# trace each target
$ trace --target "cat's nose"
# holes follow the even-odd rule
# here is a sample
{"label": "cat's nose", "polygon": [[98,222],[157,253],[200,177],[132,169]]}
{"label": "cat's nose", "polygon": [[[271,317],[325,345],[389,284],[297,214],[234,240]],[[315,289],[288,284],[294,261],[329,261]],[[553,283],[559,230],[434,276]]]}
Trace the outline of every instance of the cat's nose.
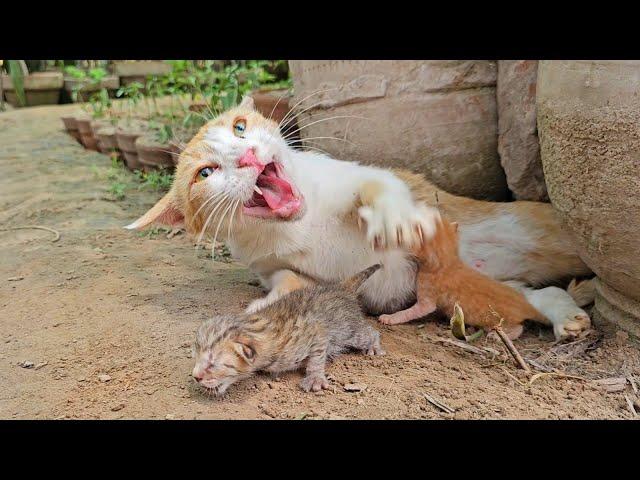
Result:
{"label": "cat's nose", "polygon": [[194,374],[192,375],[194,379],[198,382],[201,382],[203,378],[202,376],[198,376],[197,374]]}
{"label": "cat's nose", "polygon": [[260,172],[264,169],[265,165],[259,161],[255,154],[255,148],[250,148],[239,158],[237,164],[238,168],[249,167],[253,167],[257,168]]}

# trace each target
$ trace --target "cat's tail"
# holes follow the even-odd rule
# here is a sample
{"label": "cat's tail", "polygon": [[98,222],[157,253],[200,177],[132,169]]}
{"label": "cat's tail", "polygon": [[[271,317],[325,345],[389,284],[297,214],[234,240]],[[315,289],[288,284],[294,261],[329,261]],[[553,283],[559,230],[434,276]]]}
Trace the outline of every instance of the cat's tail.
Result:
{"label": "cat's tail", "polygon": [[351,277],[343,281],[342,284],[346,289],[353,292],[357,291],[362,284],[372,275],[383,266],[381,264],[376,264],[371,266]]}

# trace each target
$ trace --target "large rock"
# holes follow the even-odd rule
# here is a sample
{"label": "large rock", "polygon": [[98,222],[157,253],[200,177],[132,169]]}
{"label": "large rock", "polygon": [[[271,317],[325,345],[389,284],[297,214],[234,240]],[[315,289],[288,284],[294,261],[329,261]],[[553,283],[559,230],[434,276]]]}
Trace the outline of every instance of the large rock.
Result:
{"label": "large rock", "polygon": [[517,200],[549,201],[542,166],[536,120],[536,89],[538,62],[533,60],[506,60],[498,62],[497,96],[498,118],[498,148],[501,164],[505,172],[509,188]]}
{"label": "large rock", "polygon": [[599,276],[594,319],[602,326],[613,325],[640,337],[640,257],[637,250],[640,243],[640,116],[640,61],[542,61],[539,66],[538,89],[538,120],[543,165],[550,198],[566,225],[573,233],[581,258]]}
{"label": "large rock", "polygon": [[301,135],[309,147],[324,150],[338,158],[383,166],[404,167],[424,174],[442,188],[453,193],[477,198],[504,199],[508,193],[505,176],[497,155],[496,63],[489,61],[290,61],[295,93],[292,106],[299,102],[297,119]]}

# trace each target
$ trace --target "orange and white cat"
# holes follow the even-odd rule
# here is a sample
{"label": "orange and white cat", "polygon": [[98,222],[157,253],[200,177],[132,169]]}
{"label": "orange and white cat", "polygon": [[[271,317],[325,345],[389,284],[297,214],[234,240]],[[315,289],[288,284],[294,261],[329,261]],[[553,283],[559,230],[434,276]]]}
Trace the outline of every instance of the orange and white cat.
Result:
{"label": "orange and white cat", "polygon": [[522,293],[504,283],[496,281],[465,264],[459,257],[459,240],[457,223],[451,223],[441,217],[436,222],[436,230],[433,236],[414,250],[418,265],[418,272],[416,278],[416,288],[417,302],[410,308],[388,315],[381,315],[379,319],[381,323],[389,325],[404,323],[427,315],[437,310],[451,317],[454,312],[454,306],[458,303],[465,315],[465,323],[488,330],[500,325],[510,338],[515,339],[522,333],[524,320],[531,320],[550,325],[549,320],[528,302]]}
{"label": "orange and white cat", "polygon": [[[323,154],[293,149],[282,136],[278,124],[255,111],[251,99],[246,97],[241,104],[207,123],[189,143],[181,155],[172,188],[154,207],[127,228],[138,229],[157,223],[173,226],[185,225],[189,233],[215,235],[227,243],[233,256],[251,268],[270,292],[265,297],[252,302],[247,311],[254,312],[289,292],[316,280],[341,281],[376,263],[385,264],[384,270],[367,281],[360,290],[363,303],[370,313],[393,313],[414,303],[416,266],[409,249],[419,243],[421,235],[428,237],[433,233],[437,211],[422,204],[436,204],[447,217],[460,223],[460,253],[462,260],[498,280],[515,280],[538,286],[590,273],[588,268],[581,260],[550,205],[536,202],[491,203],[455,196],[440,190],[421,176],[407,171],[383,169],[335,159]],[[557,337],[575,335],[590,325],[589,317],[579,310],[568,293],[561,289],[561,296],[542,293],[530,300],[553,324]]]}

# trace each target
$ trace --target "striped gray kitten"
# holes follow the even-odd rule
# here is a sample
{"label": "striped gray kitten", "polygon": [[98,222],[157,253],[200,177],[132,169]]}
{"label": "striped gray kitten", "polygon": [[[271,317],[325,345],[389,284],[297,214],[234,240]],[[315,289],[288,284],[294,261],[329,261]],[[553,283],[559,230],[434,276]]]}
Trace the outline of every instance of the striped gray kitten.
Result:
{"label": "striped gray kitten", "polygon": [[361,350],[369,355],[381,355],[385,353],[381,348],[379,333],[368,323],[358,300],[356,290],[381,266],[377,263],[345,281],[319,284],[291,292],[270,305],[252,314],[226,315],[218,316],[202,324],[197,333],[194,349],[197,360],[192,375],[201,385],[218,395],[223,394],[231,384],[258,371],[274,373],[296,370],[304,365],[306,370],[301,386],[304,391],[317,391],[330,387],[325,375],[326,361],[349,349]]}

